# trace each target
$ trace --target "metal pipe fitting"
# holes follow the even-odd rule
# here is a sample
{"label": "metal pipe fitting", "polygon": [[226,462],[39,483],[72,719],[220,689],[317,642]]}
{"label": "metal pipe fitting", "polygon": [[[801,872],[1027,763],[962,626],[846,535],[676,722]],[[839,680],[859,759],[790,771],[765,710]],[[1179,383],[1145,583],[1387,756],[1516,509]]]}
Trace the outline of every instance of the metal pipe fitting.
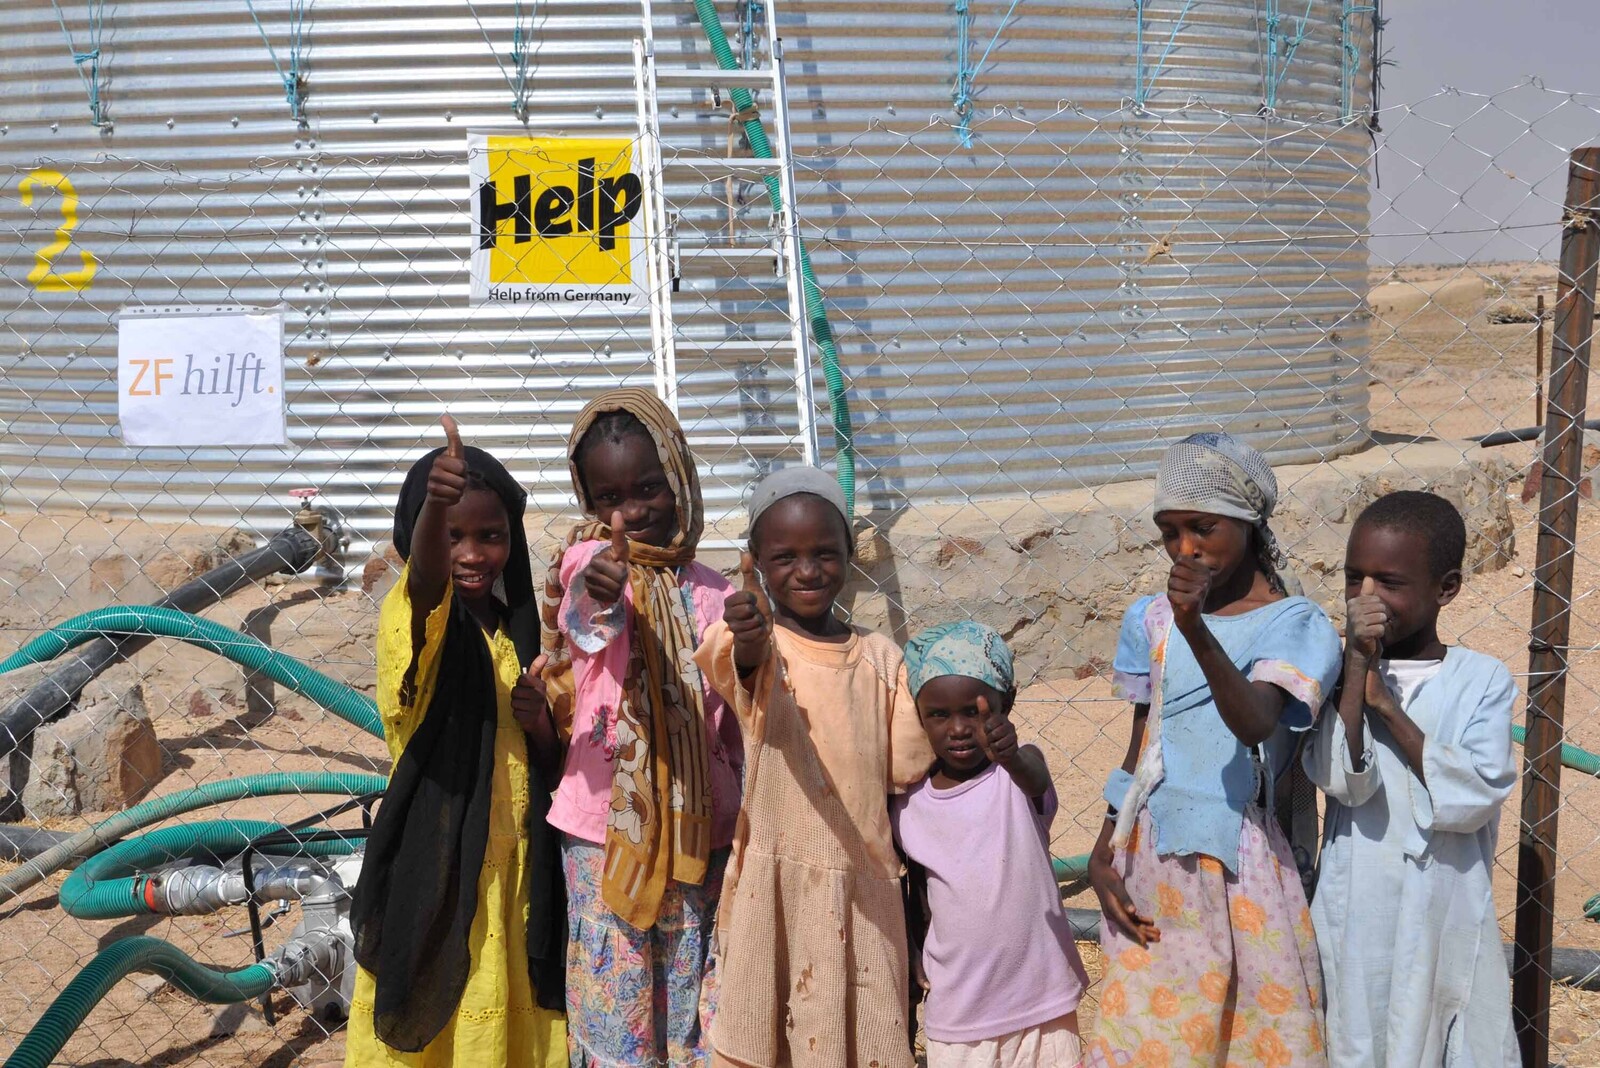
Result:
{"label": "metal pipe fitting", "polygon": [[[196,915],[212,913],[227,907],[245,903],[249,897],[242,872],[205,865],[195,865],[173,870],[151,879],[145,890],[147,901],[157,913],[172,915]],[[324,891],[328,878],[326,869],[311,863],[293,863],[258,870],[254,873],[255,897],[257,901],[296,900]]]}

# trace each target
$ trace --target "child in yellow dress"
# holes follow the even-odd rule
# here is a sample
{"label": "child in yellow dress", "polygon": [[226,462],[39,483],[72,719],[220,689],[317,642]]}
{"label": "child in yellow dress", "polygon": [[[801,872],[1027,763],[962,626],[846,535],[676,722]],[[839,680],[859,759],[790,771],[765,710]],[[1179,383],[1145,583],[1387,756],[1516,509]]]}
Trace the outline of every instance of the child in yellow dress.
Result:
{"label": "child in yellow dress", "polygon": [[544,706],[515,692],[537,685],[538,615],[523,524],[525,494],[501,464],[485,452],[462,445],[453,420],[443,417],[448,446],[420,458],[407,475],[396,510],[394,543],[406,569],[382,605],[379,622],[377,701],[395,767],[370,838],[352,909],[358,971],[347,1037],[347,1066],[517,1065],[562,1068],[567,1062],[564,1016],[564,902],[557,837],[544,821],[560,753],[553,724]]}

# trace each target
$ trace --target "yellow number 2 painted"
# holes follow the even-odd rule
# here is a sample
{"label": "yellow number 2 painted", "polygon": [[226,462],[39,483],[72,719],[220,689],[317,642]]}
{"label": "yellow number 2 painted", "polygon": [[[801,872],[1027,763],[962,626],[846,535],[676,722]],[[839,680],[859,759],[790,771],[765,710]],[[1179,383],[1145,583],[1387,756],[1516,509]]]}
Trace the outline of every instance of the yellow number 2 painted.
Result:
{"label": "yellow number 2 painted", "polygon": [[39,169],[31,172],[18,185],[23,206],[32,206],[35,188],[54,190],[59,194],[58,208],[61,215],[61,223],[55,230],[55,240],[35,252],[35,266],[26,277],[36,290],[46,292],[81,291],[90,287],[98,265],[96,259],[87,249],[77,249],[82,263],[81,269],[56,273],[54,260],[70,249],[72,232],[78,223],[78,198],[69,178],[56,170]]}

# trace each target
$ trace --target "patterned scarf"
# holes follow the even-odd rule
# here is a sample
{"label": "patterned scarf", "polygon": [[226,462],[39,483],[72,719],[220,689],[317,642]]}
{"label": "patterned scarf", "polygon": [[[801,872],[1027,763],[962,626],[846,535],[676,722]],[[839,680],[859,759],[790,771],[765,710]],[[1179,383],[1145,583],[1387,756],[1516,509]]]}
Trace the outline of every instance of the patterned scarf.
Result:
{"label": "patterned scarf", "polygon": [[1257,534],[1258,565],[1276,592],[1299,595],[1302,586],[1291,574],[1289,562],[1269,525],[1279,494],[1276,478],[1266,458],[1257,450],[1223,432],[1204,432],[1191,435],[1165,450],[1156,478],[1154,511],[1194,511],[1230,517],[1250,523]]}
{"label": "patterned scarf", "polygon": [[683,431],[666,405],[647,389],[623,388],[604,393],[582,410],[569,435],[568,454],[574,488],[588,519],[571,531],[548,572],[542,603],[542,646],[551,657],[546,671],[556,722],[571,725],[573,690],[571,652],[558,624],[564,592],[559,574],[565,549],[585,540],[609,540],[612,531],[589,500],[574,457],[585,434],[601,415],[621,410],[632,414],[648,430],[677,503],[678,532],[667,547],[629,542],[633,617],[623,698],[615,712],[612,798],[608,813],[602,892],[607,906],[636,929],[654,926],[668,879],[698,886],[705,877],[710,850],[712,808],[703,691],[692,657],[697,641],[694,620],[679,585],[679,570],[692,561],[704,525],[702,496],[697,471]]}
{"label": "patterned scarf", "polygon": [[964,620],[935,625],[922,631],[904,646],[904,656],[910,690],[914,698],[928,681],[947,675],[968,677],[984,683],[1004,695],[1016,689],[1013,653],[997,630],[976,621]]}

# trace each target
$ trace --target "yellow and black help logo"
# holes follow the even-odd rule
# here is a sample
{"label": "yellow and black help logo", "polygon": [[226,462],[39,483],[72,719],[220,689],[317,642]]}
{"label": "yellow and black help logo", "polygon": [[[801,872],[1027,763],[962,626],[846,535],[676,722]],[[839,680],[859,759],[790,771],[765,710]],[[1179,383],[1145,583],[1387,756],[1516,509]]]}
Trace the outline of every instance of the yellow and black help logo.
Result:
{"label": "yellow and black help logo", "polygon": [[473,185],[474,237],[472,283],[474,302],[499,303],[587,302],[640,303],[638,242],[633,240],[635,221],[642,206],[643,188],[631,139],[547,138],[474,134],[469,159]]}

